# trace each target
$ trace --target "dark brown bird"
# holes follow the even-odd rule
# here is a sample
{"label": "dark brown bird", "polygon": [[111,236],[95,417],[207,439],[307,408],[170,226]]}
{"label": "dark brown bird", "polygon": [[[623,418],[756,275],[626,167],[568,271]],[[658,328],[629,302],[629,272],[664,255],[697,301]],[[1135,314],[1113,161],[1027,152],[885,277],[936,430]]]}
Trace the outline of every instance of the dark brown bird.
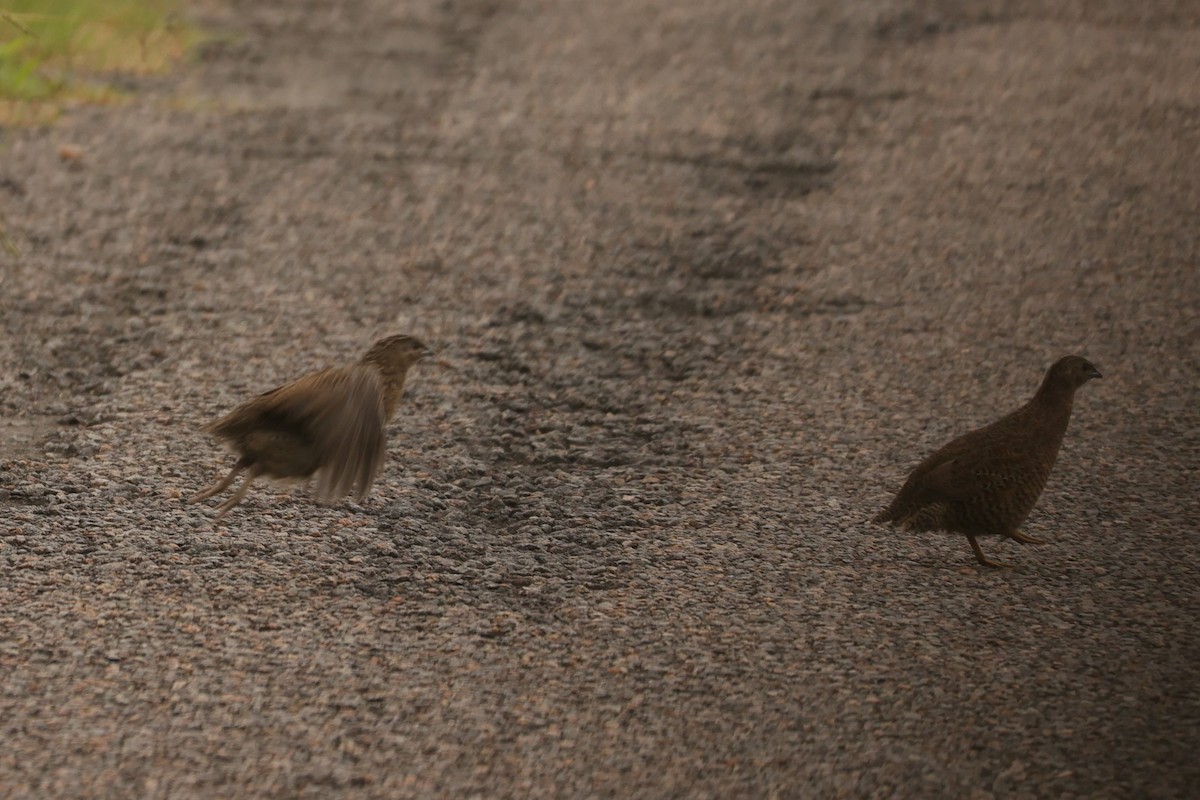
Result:
{"label": "dark brown bird", "polygon": [[191,497],[189,503],[206,499],[226,490],[243,470],[248,474],[234,495],[218,508],[217,520],[242,500],[254,479],[262,475],[274,479],[306,479],[316,476],[316,496],[323,501],[353,493],[358,500],[368,493],[382,465],[385,452],[385,426],[392,417],[400,400],[409,368],[429,353],[428,347],[413,337],[398,335],[378,340],[356,364],[317,371],[253,398],[203,429],[226,442],[240,457],[228,475],[213,486]]}
{"label": "dark brown bird", "polygon": [[1043,492],[1068,425],[1076,390],[1091,379],[1102,377],[1095,366],[1080,356],[1066,356],[1051,366],[1035,396],[1021,408],[986,426],[955,439],[922,461],[912,472],[892,503],[875,518],[876,522],[892,523],[917,532],[940,530],[965,534],[980,565],[995,567],[1008,566],[986,559],[975,537],[982,535],[999,535],[1024,543],[1042,543],[1018,530]]}

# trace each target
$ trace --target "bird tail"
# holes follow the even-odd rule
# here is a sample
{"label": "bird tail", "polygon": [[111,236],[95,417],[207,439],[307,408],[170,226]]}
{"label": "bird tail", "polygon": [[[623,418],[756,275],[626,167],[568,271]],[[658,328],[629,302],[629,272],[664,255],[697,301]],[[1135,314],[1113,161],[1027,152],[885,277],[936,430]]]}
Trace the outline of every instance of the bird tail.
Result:
{"label": "bird tail", "polygon": [[897,522],[900,516],[896,507],[898,503],[893,502],[881,510],[872,518],[872,522],[878,524],[889,524]]}

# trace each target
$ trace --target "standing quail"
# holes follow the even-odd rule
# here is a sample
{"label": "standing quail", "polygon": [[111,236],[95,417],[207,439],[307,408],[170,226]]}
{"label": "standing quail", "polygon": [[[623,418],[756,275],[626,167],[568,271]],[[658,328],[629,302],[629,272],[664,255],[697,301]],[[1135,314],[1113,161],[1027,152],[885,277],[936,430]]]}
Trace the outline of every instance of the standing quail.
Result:
{"label": "standing quail", "polygon": [[324,369],[259,395],[203,429],[223,441],[240,456],[227,477],[190,498],[189,503],[204,500],[226,490],[243,470],[248,474],[234,495],[218,507],[217,520],[243,500],[252,481],[259,476],[277,479],[307,479],[316,475],[316,494],[322,501],[352,493],[359,500],[367,494],[382,465],[385,453],[385,426],[396,410],[409,368],[430,352],[424,344],[411,336],[397,335],[378,340],[356,364]]}
{"label": "standing quail", "polygon": [[1022,407],[987,426],[961,436],[930,455],[914,469],[892,503],[875,518],[876,522],[890,523],[919,532],[939,530],[965,534],[980,565],[1002,567],[1006,565],[986,559],[975,537],[982,535],[999,535],[1024,543],[1042,543],[1018,530],[1036,503],[1047,482],[1069,422],[1075,391],[1089,380],[1102,377],[1095,366],[1080,356],[1066,356],[1051,366],[1035,396]]}

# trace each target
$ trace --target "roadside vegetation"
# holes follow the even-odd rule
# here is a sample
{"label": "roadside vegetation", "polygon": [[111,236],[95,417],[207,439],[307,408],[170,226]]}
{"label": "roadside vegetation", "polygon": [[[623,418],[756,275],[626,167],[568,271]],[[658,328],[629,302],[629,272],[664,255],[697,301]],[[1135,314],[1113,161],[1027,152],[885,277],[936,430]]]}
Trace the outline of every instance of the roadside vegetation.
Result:
{"label": "roadside vegetation", "polygon": [[35,125],[50,123],[68,106],[79,103],[121,103],[128,95],[121,87],[121,77],[165,72],[179,62],[200,37],[198,30],[181,21],[179,0],[0,0],[0,126]]}
{"label": "roadside vegetation", "polygon": [[[179,0],[0,0],[0,128],[51,124],[70,104],[117,104],[127,99],[127,91],[121,88],[122,77],[162,73],[174,67],[201,38],[199,30],[181,21]],[[8,235],[0,211],[0,252],[18,258],[19,250]]]}

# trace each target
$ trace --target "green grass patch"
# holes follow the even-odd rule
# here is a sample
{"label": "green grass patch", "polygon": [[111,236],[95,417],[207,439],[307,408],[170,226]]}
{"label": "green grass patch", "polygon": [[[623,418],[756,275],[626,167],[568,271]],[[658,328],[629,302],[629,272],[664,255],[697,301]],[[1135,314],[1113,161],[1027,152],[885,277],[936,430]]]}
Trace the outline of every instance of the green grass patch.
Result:
{"label": "green grass patch", "polygon": [[65,105],[76,102],[117,103],[126,96],[111,83],[114,76],[163,73],[174,67],[201,38],[200,31],[184,23],[179,14],[181,0],[0,0],[0,124],[41,124],[54,119]]}

